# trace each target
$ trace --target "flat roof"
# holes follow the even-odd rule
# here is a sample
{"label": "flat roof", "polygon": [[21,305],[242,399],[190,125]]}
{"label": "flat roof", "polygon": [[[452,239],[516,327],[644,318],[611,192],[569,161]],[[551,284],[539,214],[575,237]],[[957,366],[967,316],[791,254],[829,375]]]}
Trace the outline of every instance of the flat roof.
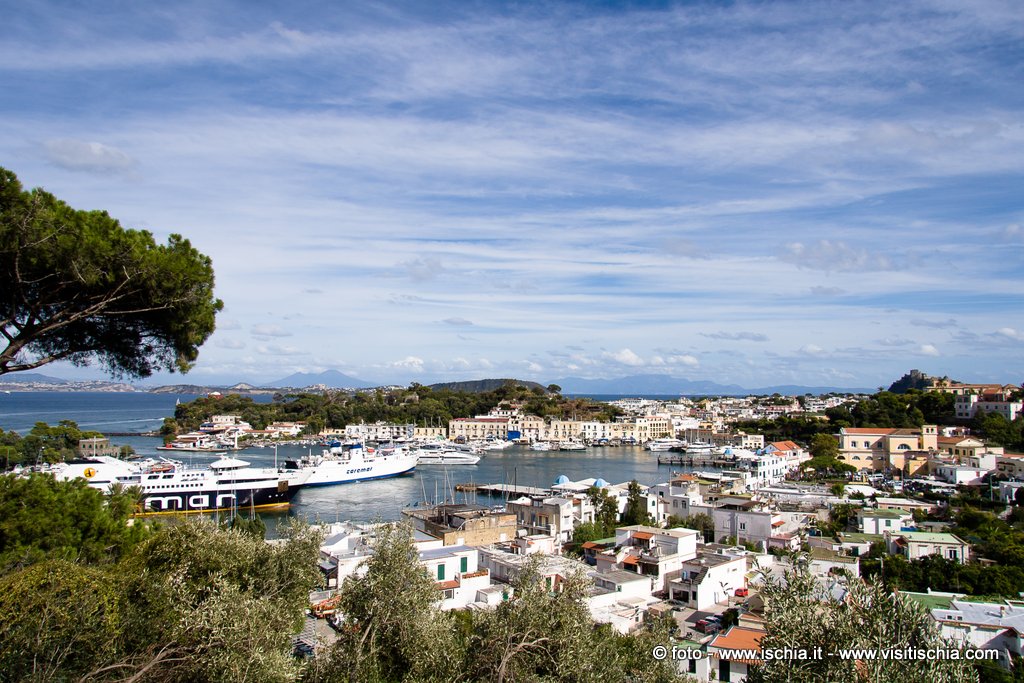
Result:
{"label": "flat roof", "polygon": [[966,544],[966,542],[953,534],[937,532],[899,532],[892,535],[904,537],[911,541],[919,542],[934,543]]}

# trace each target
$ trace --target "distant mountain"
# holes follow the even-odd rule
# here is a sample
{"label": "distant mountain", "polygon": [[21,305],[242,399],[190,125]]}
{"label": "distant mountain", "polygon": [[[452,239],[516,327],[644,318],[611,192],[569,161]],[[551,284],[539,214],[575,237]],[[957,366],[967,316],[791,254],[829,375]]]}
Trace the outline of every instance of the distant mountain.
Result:
{"label": "distant mountain", "polygon": [[696,381],[672,377],[665,375],[652,375],[648,374],[609,379],[587,379],[571,377],[555,380],[554,383],[562,387],[562,394],[663,395],[688,395],[692,396],[709,395],[770,395],[776,393],[784,395],[792,395],[836,393],[874,393],[875,389],[857,389],[834,387],[811,387],[795,385],[782,385],[750,389],[734,384],[721,384],[707,380]]}
{"label": "distant mountain", "polygon": [[39,373],[27,372],[14,372],[0,375],[0,383],[29,383],[52,384],[66,384],[68,380],[57,378]]}
{"label": "distant mountain", "polygon": [[735,395],[746,394],[747,390],[737,385],[724,385],[709,381],[694,381],[667,376],[648,374],[609,379],[588,379],[572,377],[554,380],[555,384],[561,386],[563,394],[626,394],[663,395]]}
{"label": "distant mountain", "polygon": [[320,384],[334,388],[370,388],[380,385],[353,378],[335,370],[328,370],[320,373],[296,373],[275,381],[263,384],[268,387],[280,387],[301,388]]}
{"label": "distant mountain", "polygon": [[546,389],[543,385],[530,381],[511,379],[484,379],[480,380],[465,381],[433,384],[428,387],[433,390],[448,390],[456,392],[482,393],[496,390],[508,384],[522,385],[530,389],[537,388]]}

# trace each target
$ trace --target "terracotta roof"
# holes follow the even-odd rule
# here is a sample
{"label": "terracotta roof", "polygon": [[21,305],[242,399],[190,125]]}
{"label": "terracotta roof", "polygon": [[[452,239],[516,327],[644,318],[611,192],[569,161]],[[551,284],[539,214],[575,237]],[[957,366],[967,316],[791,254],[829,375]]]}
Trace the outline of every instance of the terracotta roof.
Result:
{"label": "terracotta roof", "polygon": [[648,532],[641,532],[637,531],[632,534],[632,538],[643,540],[649,540],[653,538],[653,534]]}
{"label": "terracotta roof", "polygon": [[798,450],[799,448],[796,443],[792,441],[786,440],[788,441],[773,442],[770,444],[779,450]]}
{"label": "terracotta roof", "polygon": [[436,582],[434,586],[436,590],[445,590],[459,588],[460,584],[459,580],[450,580],[448,581]]}
{"label": "terracotta roof", "polygon": [[[765,634],[764,630],[737,626],[733,626],[727,631],[719,635],[711,642],[710,647],[715,648],[734,650],[761,650],[761,641]],[[734,659],[730,661],[741,661],[747,663],[760,663],[760,660],[746,660]]]}
{"label": "terracotta roof", "polygon": [[638,558],[631,555],[627,555],[622,562],[625,566],[627,564],[634,565],[638,565]]}
{"label": "terracotta roof", "polygon": [[772,528],[776,527],[781,526],[785,524],[784,520],[778,520],[773,522],[772,523]]}

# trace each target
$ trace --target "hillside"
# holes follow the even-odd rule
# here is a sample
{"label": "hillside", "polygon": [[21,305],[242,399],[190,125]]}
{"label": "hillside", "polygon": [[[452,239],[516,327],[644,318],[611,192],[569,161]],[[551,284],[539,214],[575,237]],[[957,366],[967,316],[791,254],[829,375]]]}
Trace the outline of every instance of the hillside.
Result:
{"label": "hillside", "polygon": [[483,393],[493,391],[507,385],[520,385],[530,389],[539,388],[546,391],[545,387],[538,383],[530,381],[511,379],[485,379],[481,380],[441,383],[429,385],[430,390],[448,390],[456,392],[477,393]]}

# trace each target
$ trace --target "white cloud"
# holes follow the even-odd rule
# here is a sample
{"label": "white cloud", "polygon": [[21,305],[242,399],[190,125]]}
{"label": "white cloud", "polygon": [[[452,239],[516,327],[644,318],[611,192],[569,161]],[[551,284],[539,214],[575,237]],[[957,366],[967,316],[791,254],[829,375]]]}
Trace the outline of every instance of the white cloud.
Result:
{"label": "white cloud", "polygon": [[269,345],[258,345],[256,348],[257,353],[265,355],[280,357],[285,357],[307,355],[307,352],[293,346],[284,346],[271,344]]}
{"label": "white cloud", "polygon": [[605,353],[604,356],[618,363],[632,367],[636,367],[644,365],[644,360],[631,350],[626,347],[616,352]]}
{"label": "white cloud", "polygon": [[913,340],[897,337],[889,337],[878,340],[878,344],[882,346],[893,347],[900,347],[911,346],[915,344]]}
{"label": "white cloud", "polygon": [[432,258],[418,258],[416,259],[399,264],[405,271],[407,276],[414,281],[418,282],[422,282],[435,279],[445,270],[439,260]]}
{"label": "white cloud", "polygon": [[932,344],[922,344],[919,350],[921,354],[927,356],[938,357],[940,354],[939,350]]}
{"label": "white cloud", "polygon": [[682,355],[675,355],[668,358],[669,363],[677,365],[682,365],[690,367],[695,367],[699,366],[699,361],[695,356],[687,354]]}
{"label": "white cloud", "polygon": [[997,333],[1002,336],[1017,341],[1024,341],[1024,332],[1018,330],[1010,327],[1003,327],[998,330]]}
{"label": "white cloud", "polygon": [[238,350],[246,348],[246,343],[234,339],[218,339],[215,343],[218,347],[233,350]]}
{"label": "white cloud", "polygon": [[815,357],[824,355],[825,352],[823,348],[815,344],[806,344],[799,349],[800,353],[806,356],[810,356]]}
{"label": "white cloud", "polygon": [[473,322],[463,318],[459,317],[448,318],[440,321],[448,325],[457,326],[473,326]]}
{"label": "white cloud", "polygon": [[755,332],[730,332],[720,331],[713,333],[701,333],[701,335],[712,339],[721,340],[738,340],[745,341],[764,342],[768,341],[768,336],[764,334]]}
{"label": "white cloud", "polygon": [[393,369],[407,370],[415,372],[423,372],[425,367],[423,359],[415,356],[408,356],[400,360],[391,362],[387,364],[387,367]]}
{"label": "white cloud", "polygon": [[288,337],[293,336],[292,332],[284,329],[277,325],[261,323],[252,326],[250,333],[253,337],[259,338],[282,337]]}
{"label": "white cloud", "polygon": [[805,268],[836,272],[888,271],[895,267],[888,253],[871,253],[867,249],[853,247],[841,240],[820,240],[810,244],[795,242],[787,244],[780,259]]}
{"label": "white cloud", "polygon": [[130,170],[135,167],[136,163],[129,155],[119,149],[96,142],[87,142],[69,139],[60,139],[45,141],[44,146],[47,158],[52,163],[63,168],[74,171],[103,172],[122,172]]}

